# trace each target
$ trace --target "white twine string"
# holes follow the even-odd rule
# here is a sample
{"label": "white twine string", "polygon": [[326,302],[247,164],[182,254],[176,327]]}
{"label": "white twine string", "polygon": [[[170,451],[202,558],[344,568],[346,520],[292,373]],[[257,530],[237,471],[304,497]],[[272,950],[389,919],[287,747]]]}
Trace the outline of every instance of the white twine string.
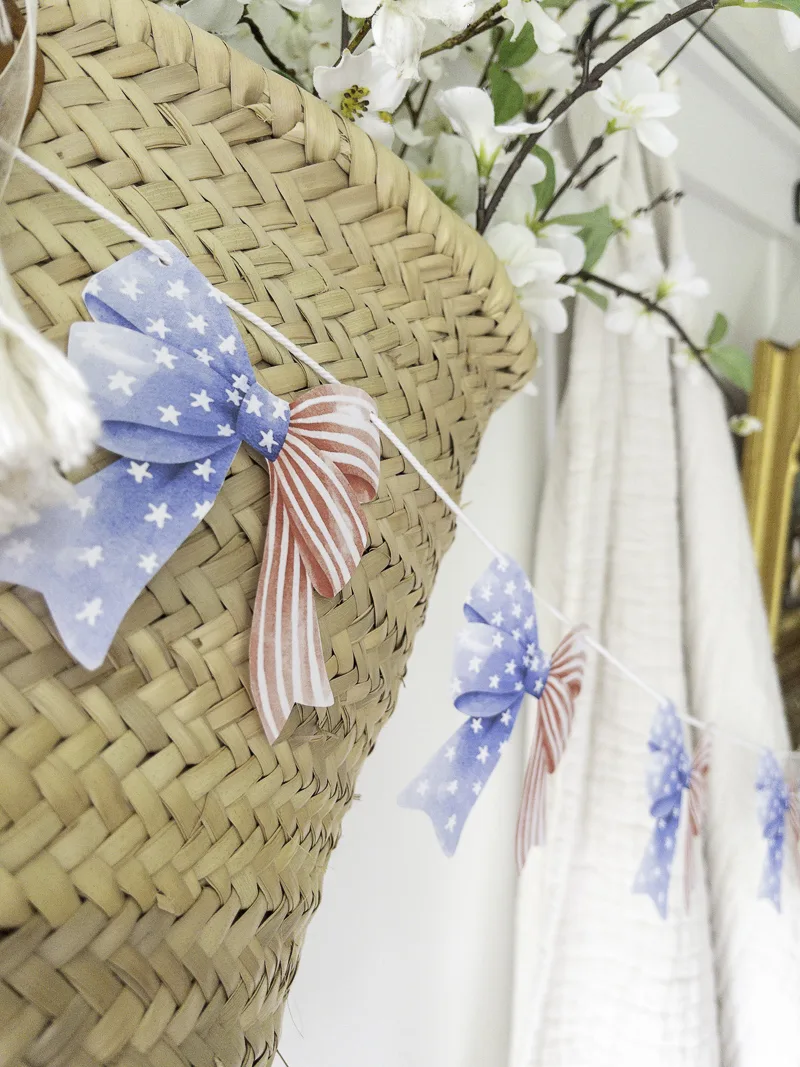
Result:
{"label": "white twine string", "polygon": [[[166,265],[171,265],[172,259],[162,245],[18,148],[12,151],[18,159],[54,186],[110,223],[145,248]],[[475,524],[407,446],[377,414],[372,413],[371,421],[466,528],[500,561],[507,557]],[[343,385],[338,379],[276,328],[221,290],[212,286],[214,291],[228,308],[263,332],[328,384]],[[584,638],[585,643],[626,678],[645,692],[660,706],[672,703],[600,643],[587,634]],[[760,754],[766,746],[752,742],[738,733],[678,711],[679,719],[699,730],[714,731],[715,736],[724,737],[732,743]],[[555,606],[534,589],[533,593],[538,603],[564,625],[571,628],[574,624]],[[776,751],[776,756],[785,760],[800,758],[800,752]]]}

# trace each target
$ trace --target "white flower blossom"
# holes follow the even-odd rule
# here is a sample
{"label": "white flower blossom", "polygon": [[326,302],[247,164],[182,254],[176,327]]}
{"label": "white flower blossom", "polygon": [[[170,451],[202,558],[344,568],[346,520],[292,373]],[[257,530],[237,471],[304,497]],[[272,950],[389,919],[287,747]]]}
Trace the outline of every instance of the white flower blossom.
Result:
{"label": "white flower blossom", "polygon": [[494,106],[487,92],[477,88],[462,86],[437,93],[436,102],[441,110],[449,120],[455,132],[466,139],[473,149],[481,177],[488,177],[505,143],[513,137],[543,131],[549,125],[548,121],[533,124],[521,121],[496,126],[494,119]]}
{"label": "white flower blossom", "polygon": [[549,54],[538,50],[529,61],[515,71],[520,85],[526,93],[542,92],[551,89],[561,93],[570,90],[578,79],[571,55],[561,51]]}
{"label": "white flower blossom", "polygon": [[655,154],[664,157],[670,155],[677,146],[677,140],[670,130],[659,120],[675,114],[679,109],[679,102],[674,94],[662,91],[657,74],[645,64],[637,60],[627,60],[619,70],[613,70],[604,76],[600,89],[593,96],[602,111],[610,117],[612,129],[633,129],[640,143]]}
{"label": "white flower blossom", "polygon": [[795,51],[800,48],[800,18],[792,11],[785,10],[778,12],[778,19],[781,32],[786,48],[790,51]]}
{"label": "white flower blossom", "polygon": [[342,6],[346,14],[360,18],[372,17],[372,30],[375,43],[387,56],[390,62],[398,68],[401,76],[416,78],[427,22],[433,20],[440,22],[453,31],[464,29],[475,14],[476,0],[342,0]]}
{"label": "white flower blossom", "polygon": [[761,421],[754,416],[746,414],[732,416],[729,420],[729,425],[732,432],[741,437],[746,437],[763,430],[763,425]]}
{"label": "white flower blossom", "polygon": [[564,266],[562,273],[573,275],[580,271],[584,264],[586,257],[586,249],[581,239],[577,235],[578,227],[555,223],[548,223],[537,229],[537,235],[539,242],[543,247],[553,249],[561,256]]}
{"label": "white flower blossom", "polygon": [[346,48],[335,67],[318,66],[314,71],[314,86],[319,96],[342,114],[344,118],[357,124],[374,138],[391,147],[394,131],[386,117],[395,111],[405,96],[411,80],[400,78],[397,70],[375,46],[354,56]]}
{"label": "white flower blossom", "polygon": [[[688,301],[707,296],[709,289],[707,281],[696,275],[694,265],[688,257],[681,257],[665,272],[658,259],[654,257],[642,262],[634,273],[620,275],[619,282],[621,286],[640,293],[654,304],[678,317],[684,313]],[[676,336],[673,327],[662,314],[649,308],[633,298],[624,295],[611,298],[605,320],[606,326],[611,332],[629,335],[638,343],[648,346],[660,338],[670,338]]]}
{"label": "white flower blossom", "polygon": [[511,281],[515,288],[521,305],[526,312],[534,329],[540,325],[556,333],[564,332],[569,321],[562,301],[575,293],[572,287],[558,281],[566,273],[563,259],[557,250],[540,246],[535,235],[526,226],[505,222],[490,227],[486,234],[486,239],[504,265]]}
{"label": "white flower blossom", "polygon": [[514,24],[512,37],[516,37],[528,23],[532,25],[536,44],[539,51],[546,53],[554,53],[566,42],[567,32],[544,9],[537,0],[507,0],[507,6],[502,13]]}

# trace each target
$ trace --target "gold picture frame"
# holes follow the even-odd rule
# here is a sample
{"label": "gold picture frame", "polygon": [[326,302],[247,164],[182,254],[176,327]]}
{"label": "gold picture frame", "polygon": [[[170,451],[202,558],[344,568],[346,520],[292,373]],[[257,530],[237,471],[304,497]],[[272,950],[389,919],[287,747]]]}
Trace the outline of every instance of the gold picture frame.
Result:
{"label": "gold picture frame", "polygon": [[752,536],[774,650],[790,719],[800,720],[800,346],[791,349],[763,340],[757,346],[754,363],[754,381],[748,411],[762,422],[762,430],[746,439],[743,454],[743,484]]}

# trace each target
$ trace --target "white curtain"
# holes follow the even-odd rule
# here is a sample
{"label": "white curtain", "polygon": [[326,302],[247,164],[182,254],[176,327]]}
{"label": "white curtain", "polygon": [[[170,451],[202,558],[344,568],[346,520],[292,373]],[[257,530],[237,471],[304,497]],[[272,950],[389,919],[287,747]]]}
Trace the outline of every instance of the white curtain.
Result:
{"label": "white curtain", "polygon": [[[649,898],[630,893],[652,826],[645,787],[648,734],[657,703],[604,661],[592,656],[570,746],[551,788],[550,842],[525,870],[518,897],[512,1066],[521,1067],[798,1067],[800,1054],[800,900],[794,871],[786,870],[782,916],[756,897],[763,854],[754,788],[758,751],[742,751],[719,738],[714,746],[705,862],[688,914],[682,900],[682,848],[676,855],[668,920],[661,920]],[[546,486],[536,560],[536,585],[573,620],[585,620],[618,657],[683,710],[746,735],[754,744],[787,748],[788,740],[752,555],[737,470],[721,398],[712,383],[672,371],[666,342],[645,347],[606,331],[601,313],[584,301],[577,315],[570,358],[570,377]],[[607,176],[623,209],[632,210],[678,182],[668,165],[650,166],[648,181],[635,143],[616,172]],[[667,259],[684,251],[678,224],[663,237]],[[656,251],[654,239],[638,238],[627,256]]]}

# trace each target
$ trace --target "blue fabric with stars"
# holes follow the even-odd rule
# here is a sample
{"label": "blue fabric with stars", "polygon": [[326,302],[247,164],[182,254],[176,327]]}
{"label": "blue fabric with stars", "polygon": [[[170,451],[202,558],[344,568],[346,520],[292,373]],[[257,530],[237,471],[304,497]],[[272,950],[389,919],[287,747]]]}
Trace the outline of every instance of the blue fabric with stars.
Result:
{"label": "blue fabric with stars", "polygon": [[511,735],[526,693],[539,698],[545,689],[550,663],[539,646],[532,587],[520,565],[509,559],[495,560],[473,587],[463,610],[468,624],[459,634],[454,661],[453,695],[456,708],[469,718],[401,794],[398,802],[405,807],[423,810],[431,817],[441,847],[449,857],[455,852],[468,816],[494,770]]}
{"label": "blue fabric with stars", "polygon": [[28,586],[43,593],[65,646],[86,668],[99,667],[127,610],[149,580],[208,513],[242,440],[273,461],[279,453],[289,428],[289,405],[257,384],[244,345],[228,310],[203,276],[170,242],[161,242],[172,261],[168,267],[147,251],[137,251],[91,278],[83,297],[94,322],[74,324],[70,332],[69,357],[84,375],[102,423],[101,445],[124,458],[80,483],[71,505],[49,509],[35,522],[0,539],[0,579]]}
{"label": "blue fabric with stars", "polygon": [[773,751],[765,751],[761,757],[756,784],[757,791],[761,794],[759,812],[763,835],[767,846],[758,897],[770,900],[777,910],[781,911],[781,891],[782,875],[785,853],[785,835],[786,819],[791,803],[791,793]]}
{"label": "blue fabric with stars", "polygon": [[650,813],[655,821],[652,835],[634,883],[633,892],[650,895],[663,919],[667,916],[669,886],[677,842],[683,796],[691,783],[691,762],[685,745],[682,725],[672,704],[661,706],[656,712],[649,741],[649,748],[653,756],[647,782],[648,792],[651,800]]}

